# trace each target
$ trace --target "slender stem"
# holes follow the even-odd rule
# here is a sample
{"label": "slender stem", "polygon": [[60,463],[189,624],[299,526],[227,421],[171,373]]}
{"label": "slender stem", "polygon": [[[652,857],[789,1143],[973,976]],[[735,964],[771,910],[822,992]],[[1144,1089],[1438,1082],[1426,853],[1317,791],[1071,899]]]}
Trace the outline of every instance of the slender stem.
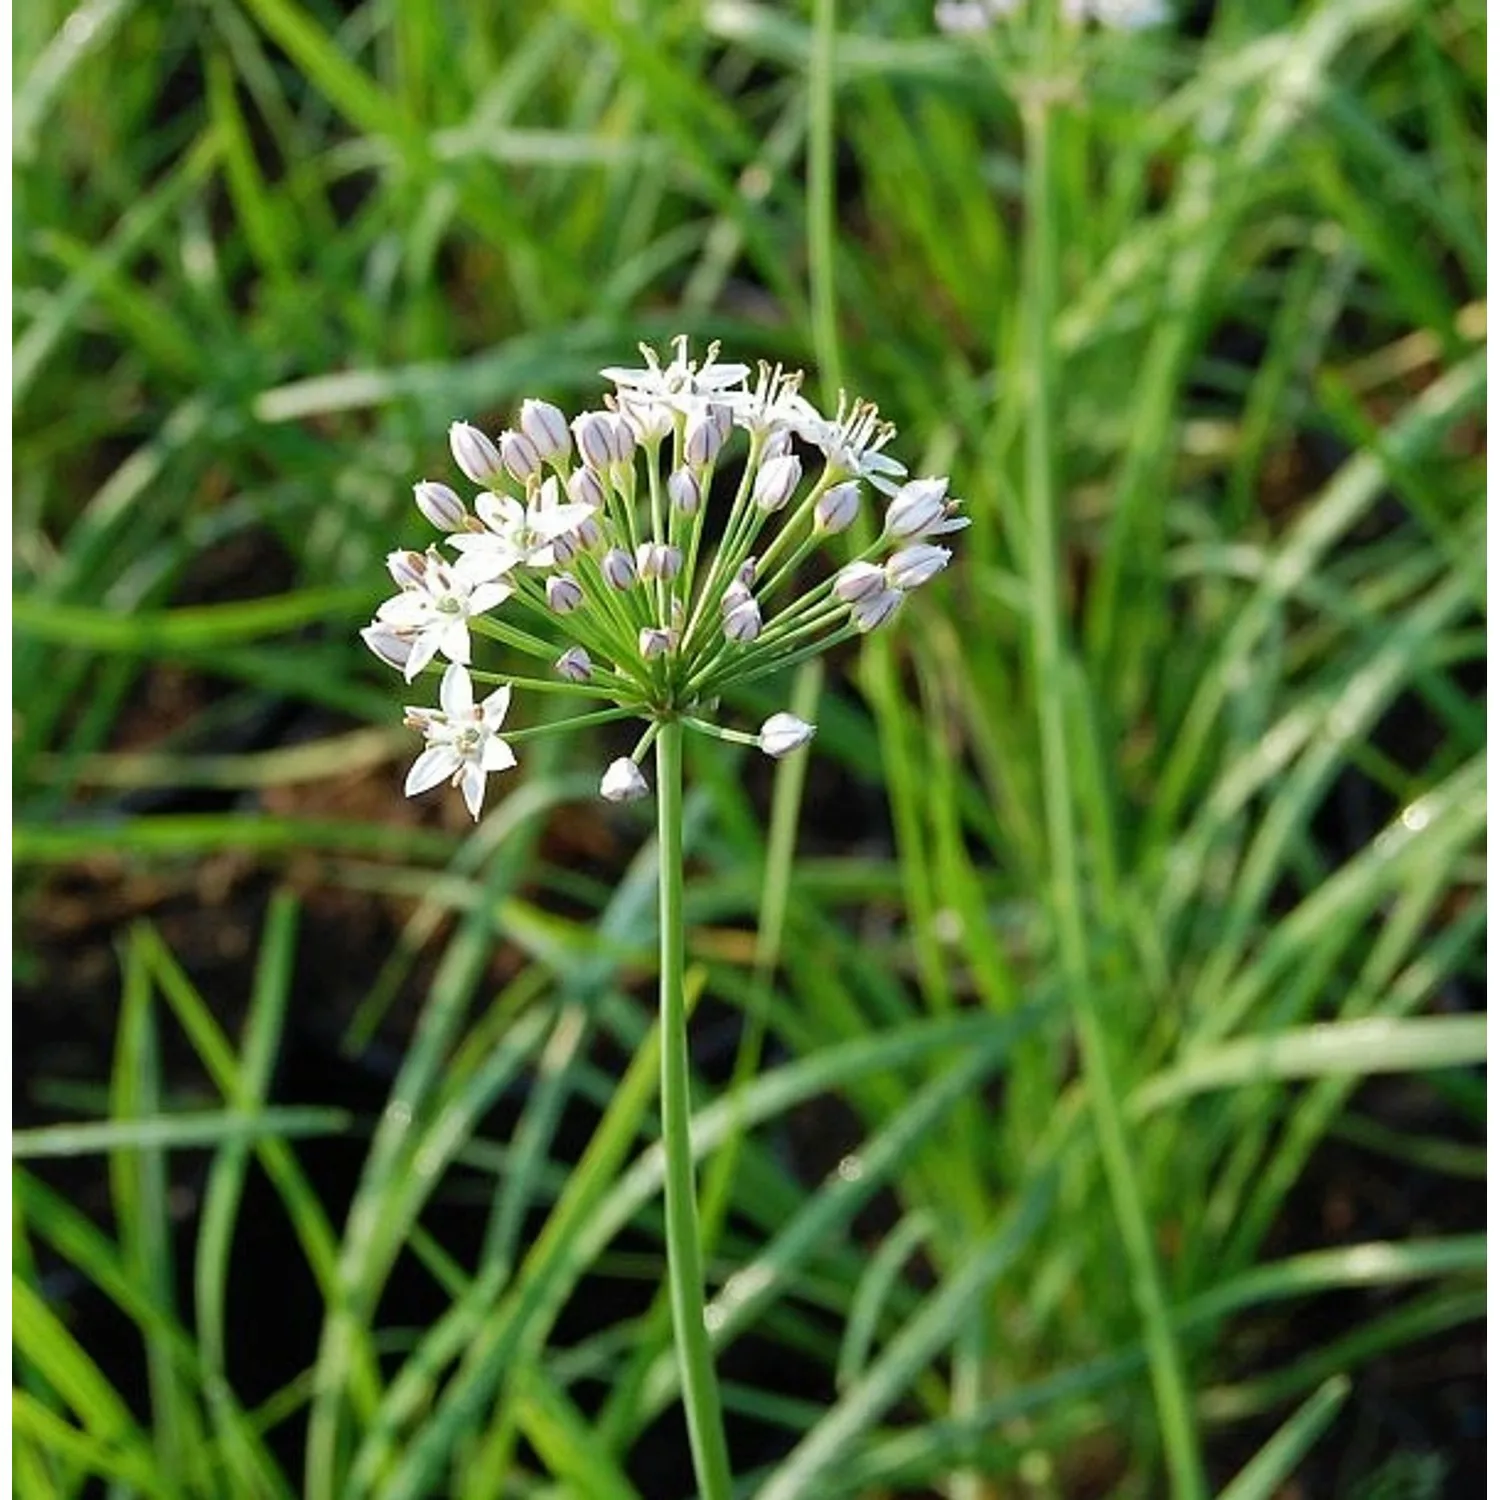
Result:
{"label": "slender stem", "polygon": [[1056,302],[1056,250],[1050,150],[1050,103],[1038,94],[1025,102],[1027,246],[1025,297],[1026,344],[1032,392],[1026,431],[1026,487],[1029,534],[1033,665],[1043,767],[1043,799],[1051,868],[1052,897],[1065,985],[1074,1013],[1088,1095],[1107,1182],[1147,1350],[1158,1420],[1175,1500],[1199,1500],[1206,1494],[1199,1446],[1181,1356],[1171,1326],[1148,1215],[1123,1114],[1105,1029],[1093,989],[1068,771],[1073,759],[1067,739],[1061,686],[1063,654],[1056,505],[1052,467],[1053,319]]}
{"label": "slender stem", "polygon": [[703,1277],[689,1126],[690,1102],[684,972],[682,764],[684,725],[675,720],[662,722],[656,743],[660,878],[661,1103],[666,1164],[665,1189],[667,1256],[671,1303],[690,1444],[702,1500],[730,1500],[731,1476],[711,1347],[704,1319]]}
{"label": "slender stem", "polygon": [[834,58],[837,34],[837,0],[816,0],[813,18],[813,44],[809,63],[808,192],[808,247],[811,290],[811,316],[813,337],[825,399],[834,397],[844,385],[837,311],[836,254]]}

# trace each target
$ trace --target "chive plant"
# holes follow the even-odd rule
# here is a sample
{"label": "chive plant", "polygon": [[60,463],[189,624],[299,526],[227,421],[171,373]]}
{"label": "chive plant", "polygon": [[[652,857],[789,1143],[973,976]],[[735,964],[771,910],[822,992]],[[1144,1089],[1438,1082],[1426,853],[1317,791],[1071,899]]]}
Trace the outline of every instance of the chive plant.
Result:
{"label": "chive plant", "polygon": [[[951,550],[937,540],[968,525],[944,477],[914,478],[886,450],[896,432],[871,402],[841,396],[831,417],[801,395],[802,372],[720,361],[716,344],[696,361],[682,336],[667,359],[643,344],[644,366],[603,370],[612,387],[599,408],[572,418],[545,400],[523,401],[514,427],[493,437],[461,421],[449,433],[453,462],[478,492],[471,506],[445,482],[417,483],[415,504],[444,539],[424,552],[396,551],[387,563],[398,590],[362,633],[367,646],[412,683],[441,669],[436,706],[410,706],[404,721],[424,738],[404,787],[413,796],[450,783],[478,819],[489,778],[518,764],[512,744],[532,735],[630,717],[645,722],[634,751],[603,771],[602,797],[621,803],[650,795],[642,763],[654,746],[659,850],[661,1078],[669,1287],[692,1454],[704,1500],[728,1500],[730,1471],[704,1310],[704,1289],[689,1131],[689,1081],[684,984],[682,740],[688,731],[758,748],[778,760],[808,744],[815,726],[788,712],[773,713],[754,733],[719,722],[724,690],[779,672],[844,640],[888,626],[910,594],[948,565]],[[809,584],[805,564],[858,519],[869,489],[884,503],[884,525],[856,556]],[[505,730],[516,690],[566,693],[601,706],[531,729]],[[492,639],[539,664],[534,676],[480,670],[473,661],[476,637]],[[728,465],[733,496],[721,526],[708,527],[715,480]]]}

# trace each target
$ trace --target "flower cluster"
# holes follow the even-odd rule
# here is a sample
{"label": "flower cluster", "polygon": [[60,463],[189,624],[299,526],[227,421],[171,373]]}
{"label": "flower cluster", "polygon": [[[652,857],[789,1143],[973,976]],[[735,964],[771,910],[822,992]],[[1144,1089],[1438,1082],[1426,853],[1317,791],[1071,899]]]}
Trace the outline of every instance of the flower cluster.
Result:
{"label": "flower cluster", "polygon": [[[726,687],[755,680],[890,621],[909,594],[947,566],[950,550],[938,540],[968,525],[944,478],[913,478],[885,451],[895,432],[872,403],[844,398],[828,417],[801,394],[801,372],[720,362],[716,344],[699,363],[679,337],[668,362],[643,345],[644,367],[603,370],[614,388],[599,408],[569,419],[550,402],[525,400],[513,427],[493,439],[472,425],[455,422],[449,433],[453,462],[479,492],[469,504],[448,484],[426,480],[414,486],[417,507],[443,538],[424,552],[396,551],[387,563],[398,590],[361,634],[372,651],[411,681],[444,661],[438,708],[408,708],[406,722],[427,741],[406,782],[408,796],[451,781],[478,818],[487,774],[514,766],[516,756],[499,734],[513,686],[597,698],[611,706],[582,719],[641,717],[650,725],[633,755],[612,764],[600,784],[603,797],[625,802],[648,791],[639,765],[659,723],[667,719],[780,757],[806,744],[814,728],[788,713],[774,714],[755,735],[720,727],[708,718]],[[824,543],[855,525],[869,489],[881,496],[885,519],[877,537],[844,566],[807,587],[803,566]],[[546,665],[546,676],[506,678],[472,669],[473,636],[488,636]],[[716,480],[735,489],[726,511],[710,503]],[[473,680],[502,684],[476,704]],[[740,459],[737,481],[723,473],[734,454]]]}
{"label": "flower cluster", "polygon": [[[1080,25],[1092,19],[1106,29],[1122,31],[1140,30],[1164,24],[1171,19],[1171,10],[1164,0],[1058,0],[1059,13],[1066,22]],[[996,22],[1014,17],[1022,10],[1022,0],[939,0],[934,9],[934,19],[939,29],[949,34],[970,34],[985,30]]]}

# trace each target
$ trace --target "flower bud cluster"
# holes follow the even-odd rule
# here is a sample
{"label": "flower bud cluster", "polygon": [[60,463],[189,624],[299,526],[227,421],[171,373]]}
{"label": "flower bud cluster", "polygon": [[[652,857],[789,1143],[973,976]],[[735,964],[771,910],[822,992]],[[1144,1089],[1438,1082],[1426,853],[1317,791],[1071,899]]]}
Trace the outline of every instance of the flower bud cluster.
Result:
{"label": "flower bud cluster", "polygon": [[[716,344],[698,361],[679,338],[668,360],[643,345],[644,366],[603,371],[613,388],[596,408],[572,417],[545,400],[524,400],[512,427],[492,438],[470,423],[454,422],[448,437],[455,466],[479,491],[468,502],[447,483],[425,479],[414,488],[415,506],[441,539],[424,553],[393,552],[388,566],[398,590],[362,635],[375,655],[413,681],[428,665],[444,660],[448,710],[408,710],[408,720],[427,740],[417,790],[452,779],[477,817],[486,773],[515,763],[497,732],[509,695],[473,710],[472,636],[486,635],[539,662],[537,677],[507,677],[505,685],[593,697],[607,706],[590,720],[634,716],[653,724],[672,719],[780,757],[806,744],[814,729],[787,714],[773,715],[757,737],[716,726],[703,716],[732,685],[761,677],[890,621],[908,595],[944,570],[952,554],[940,541],[968,524],[944,477],[911,479],[886,449],[896,432],[871,403],[843,398],[830,419],[801,395],[801,372],[721,362]],[[832,538],[860,530],[869,492],[885,507],[880,533],[841,568],[808,586],[805,565]],[[638,765],[646,744],[611,768],[600,791],[612,800],[629,801],[647,790]]]}

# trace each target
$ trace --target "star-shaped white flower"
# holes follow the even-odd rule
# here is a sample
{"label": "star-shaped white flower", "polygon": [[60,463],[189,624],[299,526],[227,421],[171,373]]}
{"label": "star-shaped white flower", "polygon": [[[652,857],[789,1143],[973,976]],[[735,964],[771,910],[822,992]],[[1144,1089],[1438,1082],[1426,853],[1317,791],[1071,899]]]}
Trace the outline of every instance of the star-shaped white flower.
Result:
{"label": "star-shaped white flower", "polygon": [[515,767],[515,754],[499,734],[510,702],[511,686],[505,683],[476,705],[471,678],[466,668],[455,662],[446,667],[440,688],[438,710],[413,707],[406,708],[406,723],[422,731],[427,744],[408,772],[403,791],[410,798],[447,781],[459,788],[475,821],[481,812],[487,775]]}
{"label": "star-shaped white flower", "polygon": [[545,569],[556,563],[555,543],[594,515],[593,505],[560,501],[557,477],[551,476],[537,487],[526,504],[507,494],[481,492],[474,505],[485,530],[457,532],[449,538],[473,577],[496,579],[519,565]]}
{"label": "star-shaped white flower", "polygon": [[832,420],[825,418],[807,403],[797,399],[806,410],[793,419],[792,426],[799,436],[822,452],[830,467],[847,476],[865,479],[884,494],[892,495],[899,489],[907,472],[905,466],[881,451],[896,433],[894,424],[880,422],[878,407],[867,401],[849,401],[841,392],[837,412]]}
{"label": "star-shaped white flower", "polygon": [[[374,623],[387,635],[411,643],[403,670],[407,682],[412,680],[440,653],[453,663],[465,665],[471,660],[467,620],[497,606],[514,592],[506,583],[480,578],[461,561],[456,565],[447,564],[433,549],[424,555],[410,552],[392,553],[387,563],[402,592],[380,605]],[[376,652],[392,660],[395,653]]]}
{"label": "star-shaped white flower", "polygon": [[719,344],[710,345],[701,364],[688,358],[689,341],[686,335],[678,335],[672,342],[676,352],[671,362],[664,366],[655,350],[643,343],[639,346],[647,365],[643,368],[610,367],[601,371],[602,375],[614,383],[621,396],[637,403],[656,401],[690,416],[707,400],[742,383],[750,371],[745,364],[717,362]]}

